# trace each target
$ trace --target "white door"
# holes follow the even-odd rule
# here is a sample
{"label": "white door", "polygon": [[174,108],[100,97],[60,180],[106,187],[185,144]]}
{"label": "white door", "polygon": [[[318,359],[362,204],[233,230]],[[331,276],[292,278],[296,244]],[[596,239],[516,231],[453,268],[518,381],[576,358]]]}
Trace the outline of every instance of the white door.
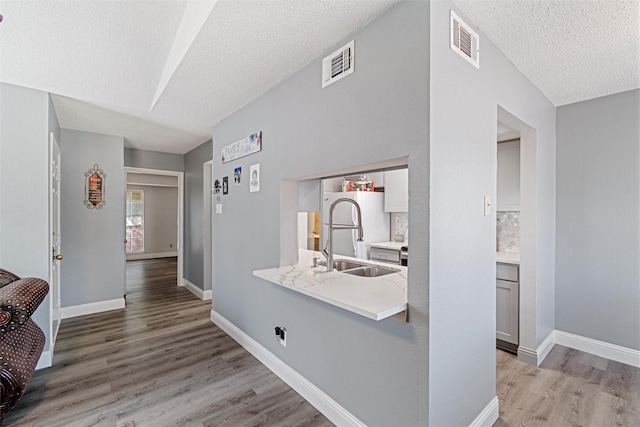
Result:
{"label": "white door", "polygon": [[49,201],[50,223],[50,244],[52,252],[49,283],[50,287],[50,299],[51,303],[50,307],[51,317],[51,344],[50,348],[52,352],[60,323],[61,317],[60,274],[62,255],[60,252],[61,240],[60,213],[60,182],[61,178],[60,165],[60,149],[53,133],[50,133],[50,197]]}

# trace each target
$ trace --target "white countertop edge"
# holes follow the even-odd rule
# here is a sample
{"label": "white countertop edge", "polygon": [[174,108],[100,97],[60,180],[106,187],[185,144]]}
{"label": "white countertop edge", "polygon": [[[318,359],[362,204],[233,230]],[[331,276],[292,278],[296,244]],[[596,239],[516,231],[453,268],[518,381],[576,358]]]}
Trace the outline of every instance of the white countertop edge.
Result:
{"label": "white countertop edge", "polygon": [[371,312],[326,296],[307,291],[303,288],[292,286],[285,282],[281,282],[270,277],[261,274],[260,270],[252,272],[254,276],[284,287],[332,305],[360,315],[377,321],[390,317],[407,309],[407,303],[397,306],[395,306],[379,313]]}
{"label": "white countertop edge", "polygon": [[[391,266],[386,263],[341,256],[336,256],[336,259],[349,259],[372,265],[379,265],[398,269],[401,272],[390,275],[395,276],[396,288],[398,276],[405,281],[403,290],[405,302],[393,305],[375,304],[373,306],[383,306],[378,309],[374,308],[368,309],[364,307],[367,303],[360,305],[356,302],[331,297],[322,292],[315,292],[303,286],[296,286],[295,282],[300,281],[301,275],[312,273],[316,269],[325,267],[311,267],[311,257],[316,256],[321,258],[319,252],[301,250],[298,264],[290,266],[252,271],[254,276],[324,302],[377,321],[390,317],[407,309],[408,305],[406,301],[406,279],[407,267],[395,265]],[[325,283],[334,283],[345,280],[345,276],[316,281],[312,279],[314,286],[321,286]],[[360,283],[367,287],[367,282],[361,281],[377,280],[381,278],[365,278],[353,277],[349,283],[354,284]],[[385,282],[384,275],[381,280]],[[327,289],[318,289],[322,291]]]}
{"label": "white countertop edge", "polygon": [[381,242],[371,243],[370,246],[371,247],[386,249],[395,250],[401,250],[402,247],[407,246],[408,246],[408,242],[396,242],[390,241],[388,242]]}
{"label": "white countertop edge", "polygon": [[496,252],[496,262],[505,264],[520,265],[520,254],[518,253],[500,252]]}

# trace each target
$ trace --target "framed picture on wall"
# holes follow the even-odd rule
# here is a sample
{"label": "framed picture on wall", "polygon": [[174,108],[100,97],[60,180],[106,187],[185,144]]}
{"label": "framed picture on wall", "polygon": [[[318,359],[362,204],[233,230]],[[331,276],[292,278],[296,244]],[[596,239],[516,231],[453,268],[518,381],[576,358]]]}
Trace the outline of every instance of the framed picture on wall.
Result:
{"label": "framed picture on wall", "polygon": [[227,177],[223,177],[222,190],[223,188],[223,194],[228,194],[228,189],[229,185],[228,182],[229,180],[228,175]]}

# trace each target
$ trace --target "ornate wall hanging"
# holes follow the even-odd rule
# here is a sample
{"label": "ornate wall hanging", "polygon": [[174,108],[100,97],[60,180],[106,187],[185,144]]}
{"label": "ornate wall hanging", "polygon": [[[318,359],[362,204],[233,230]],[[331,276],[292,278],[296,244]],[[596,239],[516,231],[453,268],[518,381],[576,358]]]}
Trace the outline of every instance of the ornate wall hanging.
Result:
{"label": "ornate wall hanging", "polygon": [[262,147],[262,132],[260,131],[249,136],[224,147],[222,150],[221,160],[223,164],[236,159],[261,151]]}
{"label": "ornate wall hanging", "polygon": [[89,209],[101,209],[106,204],[105,197],[105,187],[106,175],[102,169],[95,163],[92,169],[91,167],[85,174],[85,197],[84,204]]}

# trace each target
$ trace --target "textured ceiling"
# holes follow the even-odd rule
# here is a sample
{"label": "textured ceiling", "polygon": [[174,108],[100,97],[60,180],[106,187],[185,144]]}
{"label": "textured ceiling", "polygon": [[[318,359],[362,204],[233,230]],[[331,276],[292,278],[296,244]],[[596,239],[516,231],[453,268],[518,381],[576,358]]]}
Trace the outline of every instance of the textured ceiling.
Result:
{"label": "textured ceiling", "polygon": [[[0,0],[0,12],[5,18],[0,24],[0,81],[51,92],[61,127],[124,136],[128,147],[183,154],[211,137],[211,128],[225,118],[333,47],[339,41],[376,17],[397,0],[176,0],[159,1],[106,0],[98,1],[66,0]],[[638,1],[455,0],[463,11],[553,103],[560,105],[640,87]]]}
{"label": "textured ceiling", "polygon": [[640,2],[611,0],[486,0],[453,0],[461,9],[528,78],[557,106],[625,91],[640,88]]}
{"label": "textured ceiling", "polygon": [[[0,26],[0,81],[50,92],[62,127],[124,136],[128,147],[176,153],[185,153],[210,138],[213,126],[332,47],[337,42],[373,19],[397,0],[325,0],[129,1],[72,1],[68,0],[30,1],[0,0],[0,12],[5,16]],[[193,11],[212,10],[196,35],[187,34],[193,19],[185,27],[183,20]]]}

